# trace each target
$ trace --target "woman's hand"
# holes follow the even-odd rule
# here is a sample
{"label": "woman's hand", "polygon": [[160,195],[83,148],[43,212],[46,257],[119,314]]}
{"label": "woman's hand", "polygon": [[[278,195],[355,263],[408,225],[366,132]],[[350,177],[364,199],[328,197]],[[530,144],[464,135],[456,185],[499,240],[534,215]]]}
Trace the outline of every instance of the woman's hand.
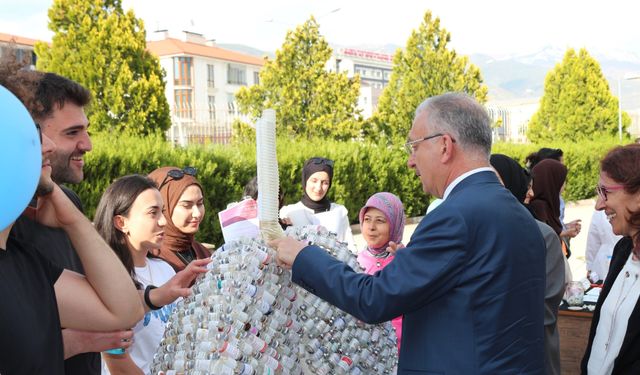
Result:
{"label": "woman's hand", "polygon": [[181,271],[177,273],[171,279],[161,286],[151,291],[149,296],[154,306],[163,306],[171,303],[180,297],[187,297],[191,294],[191,290],[190,286],[193,281],[199,274],[208,272],[206,267],[212,260],[209,258],[205,259],[194,260],[190,263]]}
{"label": "woman's hand", "polygon": [[575,238],[580,232],[581,230],[581,221],[582,220],[578,219],[565,224],[566,228],[566,229],[561,232],[560,236],[563,237]]}
{"label": "woman's hand", "polygon": [[405,247],[403,244],[396,244],[395,242],[391,241],[390,241],[387,248],[386,249],[390,254],[395,255],[397,251]]}
{"label": "woman's hand", "polygon": [[283,217],[285,218],[280,218],[280,222],[286,225],[291,226],[293,225],[291,219],[287,217]]}

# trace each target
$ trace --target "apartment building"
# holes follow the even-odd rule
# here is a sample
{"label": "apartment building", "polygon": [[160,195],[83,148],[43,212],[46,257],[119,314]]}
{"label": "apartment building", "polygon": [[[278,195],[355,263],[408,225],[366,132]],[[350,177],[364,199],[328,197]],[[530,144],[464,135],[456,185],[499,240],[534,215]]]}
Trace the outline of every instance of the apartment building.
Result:
{"label": "apartment building", "polygon": [[360,77],[361,86],[358,104],[358,108],[362,110],[362,115],[366,118],[371,117],[377,108],[379,96],[381,95],[382,91],[388,84],[393,66],[393,56],[389,54],[353,48],[335,48],[332,56],[328,61],[326,66],[327,70],[337,72],[346,72],[348,77],[354,77],[357,73]]}
{"label": "apartment building", "polygon": [[37,40],[14,35],[2,33],[0,31],[0,57],[6,54],[10,49],[15,49],[17,58],[21,61],[25,58],[28,59],[32,67],[35,67],[37,57],[34,51],[34,47]]}
{"label": "apartment building", "polygon": [[244,119],[238,110],[235,94],[242,86],[249,86],[259,83],[259,73],[264,63],[264,59],[216,47],[215,41],[207,40],[200,34],[186,31],[177,37],[170,36],[168,31],[159,31],[150,34],[150,39],[147,43],[148,50],[159,58],[160,62],[166,73],[166,96],[171,108],[172,126],[168,136],[180,144],[191,142],[206,142],[225,143],[231,135],[231,125],[235,119]]}

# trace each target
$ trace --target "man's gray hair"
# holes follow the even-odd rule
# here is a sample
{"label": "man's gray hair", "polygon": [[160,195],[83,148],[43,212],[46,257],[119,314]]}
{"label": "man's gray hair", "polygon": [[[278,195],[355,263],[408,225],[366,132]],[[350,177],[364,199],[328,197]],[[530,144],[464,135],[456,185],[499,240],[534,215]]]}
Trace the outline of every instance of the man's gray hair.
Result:
{"label": "man's gray hair", "polygon": [[491,152],[492,138],[490,123],[490,119],[484,107],[473,98],[463,93],[445,93],[425,100],[416,108],[415,118],[426,111],[426,121],[429,125],[430,130],[434,133],[444,133],[449,134],[453,137],[463,150],[477,154],[488,160]]}

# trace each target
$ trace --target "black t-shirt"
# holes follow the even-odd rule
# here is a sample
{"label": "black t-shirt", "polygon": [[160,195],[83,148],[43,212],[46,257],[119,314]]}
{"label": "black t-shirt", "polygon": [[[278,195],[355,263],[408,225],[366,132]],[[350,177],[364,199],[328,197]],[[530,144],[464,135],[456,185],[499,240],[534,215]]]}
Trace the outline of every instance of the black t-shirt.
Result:
{"label": "black t-shirt", "polygon": [[28,245],[21,244],[13,238],[9,238],[6,250],[0,250],[0,299],[2,303],[0,310],[0,373],[4,375],[23,374],[64,374],[64,355],[59,315],[55,293],[53,286],[62,272],[61,268],[54,265],[47,260],[37,255],[37,250],[28,249]]}
{"label": "black t-shirt", "polygon": [[[40,251],[40,253],[56,265],[62,268],[71,270],[83,274],[84,272],[81,262],[68,236],[62,229],[49,227],[45,226],[22,215],[15,222],[11,232],[11,236],[15,236],[19,240],[27,242]],[[63,186],[60,186],[65,193],[78,209],[83,210],[80,198],[71,190]],[[35,200],[30,203],[35,206]]]}
{"label": "black t-shirt", "polygon": [[[14,237],[22,241],[31,245],[41,254],[54,264],[62,268],[71,270],[83,274],[84,272],[81,262],[67,234],[61,229],[48,227],[40,224],[22,215],[15,223],[12,229],[10,236]],[[65,361],[65,370],[67,375],[81,375],[100,374],[101,370],[100,353],[83,353],[70,358]],[[60,187],[75,205],[82,211],[82,204],[80,198],[71,190],[61,185]]]}

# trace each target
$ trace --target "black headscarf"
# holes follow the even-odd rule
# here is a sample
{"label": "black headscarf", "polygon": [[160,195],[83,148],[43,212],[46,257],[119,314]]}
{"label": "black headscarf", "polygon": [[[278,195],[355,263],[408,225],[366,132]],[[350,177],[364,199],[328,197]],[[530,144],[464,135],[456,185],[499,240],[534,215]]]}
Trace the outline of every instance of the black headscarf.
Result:
{"label": "black headscarf", "polygon": [[[302,182],[303,194],[301,201],[304,206],[311,209],[316,213],[329,211],[331,203],[327,196],[328,196],[328,191],[331,186],[333,175],[333,162],[332,160],[319,157],[313,157],[306,161],[302,170]],[[312,200],[306,193],[306,184],[309,178],[316,172],[326,172],[329,177],[329,187],[326,194],[321,200],[317,201]]]}
{"label": "black headscarf", "polygon": [[532,177],[527,170],[520,166],[517,161],[503,154],[492,154],[490,158],[490,163],[500,176],[506,189],[510,191],[518,201],[524,205],[535,218],[537,218],[534,212],[528,205],[524,203],[530,182]]}
{"label": "black headscarf", "polygon": [[490,158],[490,163],[498,173],[503,181],[504,185],[516,198],[519,202],[523,203],[528,189],[528,185],[530,178],[528,178],[525,171],[514,159],[502,154],[492,154]]}

